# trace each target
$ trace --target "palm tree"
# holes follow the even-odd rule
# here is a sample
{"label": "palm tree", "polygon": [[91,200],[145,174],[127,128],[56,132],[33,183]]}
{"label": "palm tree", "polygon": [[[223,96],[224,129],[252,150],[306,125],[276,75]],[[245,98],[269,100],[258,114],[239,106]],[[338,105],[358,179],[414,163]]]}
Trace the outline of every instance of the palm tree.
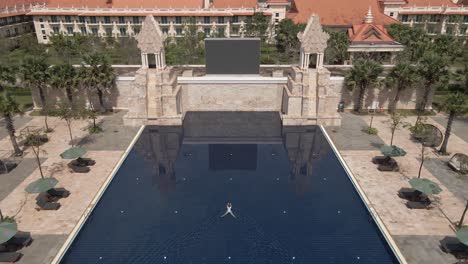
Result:
{"label": "palm tree", "polygon": [[14,123],[13,122],[13,116],[16,114],[22,114],[22,110],[20,108],[18,103],[5,91],[4,94],[0,96],[0,113],[5,120],[5,125],[7,130],[16,156],[20,156],[24,153],[19,147],[16,139]]}
{"label": "palm tree", "polygon": [[441,110],[447,112],[449,115],[445,131],[444,139],[439,152],[446,155],[447,151],[448,141],[451,134],[451,130],[453,122],[455,117],[461,115],[468,113],[468,102],[467,98],[464,94],[460,93],[456,93],[454,94],[450,94],[444,101],[441,105]]}
{"label": "palm tree", "polygon": [[346,74],[345,79],[347,85],[352,91],[358,86],[359,92],[358,102],[353,109],[357,112],[361,112],[363,108],[364,102],[364,98],[366,90],[370,87],[370,85],[379,83],[378,80],[379,75],[384,71],[382,65],[372,60],[359,58],[355,61],[351,70]]}
{"label": "palm tree", "polygon": [[4,84],[12,84],[16,82],[14,70],[12,67],[0,65],[0,92],[4,91],[5,89]]}
{"label": "palm tree", "polygon": [[398,63],[391,71],[387,76],[386,81],[388,87],[392,87],[396,88],[395,96],[389,107],[389,112],[394,113],[397,107],[400,97],[402,91],[412,88],[414,84],[418,82],[418,76],[415,67],[408,63]]}
{"label": "palm tree", "polygon": [[421,113],[426,109],[429,98],[436,86],[436,84],[442,83],[447,81],[450,74],[447,67],[448,61],[446,57],[443,57],[433,52],[426,52],[421,59],[419,64],[417,70],[419,74],[423,80],[424,86],[424,94],[422,99],[419,104],[418,109]]}
{"label": "palm tree", "polygon": [[50,74],[49,84],[54,88],[61,90],[65,90],[68,101],[71,106],[73,103],[73,93],[77,85],[78,77],[76,69],[70,64],[61,64],[53,66],[49,70],[49,76]]}
{"label": "palm tree", "polygon": [[[107,57],[98,53],[94,53],[90,55],[85,57],[84,61],[86,65],[82,65],[80,75],[80,80],[91,94],[96,93],[98,97],[101,111],[103,112],[105,111],[104,98],[103,98],[106,91],[113,87],[114,82],[115,78],[115,74],[113,69]],[[95,109],[93,105],[93,110]]]}
{"label": "palm tree", "polygon": [[22,75],[22,80],[26,85],[30,87],[31,90],[38,89],[41,103],[41,107],[46,107],[46,98],[44,90],[46,88],[47,82],[49,78],[48,70],[49,66],[46,62],[46,58],[43,56],[28,56],[23,62],[20,68],[20,71]]}

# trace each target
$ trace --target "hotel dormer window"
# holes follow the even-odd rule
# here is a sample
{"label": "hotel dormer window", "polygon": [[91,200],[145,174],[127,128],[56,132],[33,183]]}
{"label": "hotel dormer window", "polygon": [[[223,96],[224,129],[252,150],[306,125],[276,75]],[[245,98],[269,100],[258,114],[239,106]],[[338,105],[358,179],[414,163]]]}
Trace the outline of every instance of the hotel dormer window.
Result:
{"label": "hotel dormer window", "polygon": [[140,22],[139,21],[139,17],[138,16],[134,16],[133,19],[133,23],[135,24],[139,24]]}
{"label": "hotel dormer window", "polygon": [[105,16],[104,19],[104,23],[109,24],[111,23],[111,20],[109,16]]}
{"label": "hotel dormer window", "polygon": [[163,16],[165,17],[161,17],[161,24],[167,24],[168,22],[167,17]]}
{"label": "hotel dormer window", "polygon": [[232,23],[238,23],[239,21],[239,17],[237,16],[233,16],[232,19]]}
{"label": "hotel dormer window", "polygon": [[94,16],[90,17],[90,23],[94,24],[98,22],[96,22],[96,18],[97,17]]}
{"label": "hotel dormer window", "polygon": [[224,17],[220,17],[222,16],[218,17],[218,23],[220,24],[224,24]]}
{"label": "hotel dormer window", "polygon": [[51,22],[55,23],[58,22],[57,16],[51,16]]}
{"label": "hotel dormer window", "polygon": [[125,24],[125,17],[121,16],[120,15],[118,19],[120,24]]}
{"label": "hotel dormer window", "polygon": [[182,35],[182,29],[180,28],[176,28],[176,35],[178,35],[178,36]]}
{"label": "hotel dormer window", "polygon": [[81,23],[85,23],[85,17],[84,16],[80,16],[79,18],[79,22]]}
{"label": "hotel dormer window", "polygon": [[182,17],[178,16],[176,17],[175,18],[175,23],[178,24],[182,24]]}
{"label": "hotel dormer window", "polygon": [[205,16],[204,19],[204,24],[209,24],[210,22],[210,17],[209,16]]}
{"label": "hotel dormer window", "polygon": [[69,16],[65,16],[65,22],[67,23],[71,23],[71,17]]}

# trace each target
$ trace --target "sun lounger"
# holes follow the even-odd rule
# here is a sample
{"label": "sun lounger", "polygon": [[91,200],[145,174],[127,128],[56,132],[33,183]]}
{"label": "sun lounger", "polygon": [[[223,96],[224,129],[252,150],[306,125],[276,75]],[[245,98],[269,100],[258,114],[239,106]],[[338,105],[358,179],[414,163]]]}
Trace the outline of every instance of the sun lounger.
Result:
{"label": "sun lounger", "polygon": [[53,188],[46,192],[50,195],[50,196],[60,198],[65,198],[69,196],[70,194],[70,192],[64,188]]}
{"label": "sun lounger", "polygon": [[428,200],[427,196],[422,193],[419,191],[412,188],[401,188],[398,193],[398,196],[403,199],[405,199],[409,201],[419,202],[423,202]]}
{"label": "sun lounger", "polygon": [[92,166],[96,164],[95,160],[93,160],[89,158],[78,158],[76,161],[78,166]]}
{"label": "sun lounger", "polygon": [[68,162],[68,167],[74,171],[72,172],[81,173],[86,173],[90,171],[90,168],[85,166],[78,166],[74,164],[73,165],[73,161],[69,163]]}
{"label": "sun lounger", "polygon": [[458,238],[454,237],[446,237],[440,241],[440,248],[445,252],[451,254],[453,254],[456,258],[461,259],[468,259],[468,246],[465,245],[460,242]]}
{"label": "sun lounger", "polygon": [[36,199],[36,203],[37,205],[36,210],[58,210],[60,207],[60,203],[50,201],[57,201],[47,193],[40,193]]}
{"label": "sun lounger", "polygon": [[11,263],[16,262],[23,256],[21,253],[13,252],[2,252],[4,253],[0,253],[0,262],[7,262]]}
{"label": "sun lounger", "polygon": [[391,159],[390,157],[382,156],[377,156],[373,158],[372,161],[375,164],[380,164],[378,165],[388,163]]}
{"label": "sun lounger", "polygon": [[428,199],[427,201],[410,201],[406,202],[406,204],[407,208],[412,209],[427,209],[431,203]]}
{"label": "sun lounger", "polygon": [[30,232],[26,232],[18,231],[11,239],[6,242],[8,244],[14,245],[20,247],[25,247],[29,246],[32,242],[32,240]]}
{"label": "sun lounger", "polygon": [[399,170],[399,167],[396,161],[392,160],[389,163],[385,164],[381,164],[378,166],[378,170],[381,171],[391,171],[395,172]]}

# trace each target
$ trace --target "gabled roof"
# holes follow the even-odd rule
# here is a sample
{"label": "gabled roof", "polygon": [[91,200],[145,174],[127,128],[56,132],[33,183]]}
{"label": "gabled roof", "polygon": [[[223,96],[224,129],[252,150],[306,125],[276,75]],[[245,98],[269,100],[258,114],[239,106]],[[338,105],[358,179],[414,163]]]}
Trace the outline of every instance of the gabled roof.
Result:
{"label": "gabled roof", "polygon": [[372,10],[376,10],[374,17],[374,23],[384,25],[400,22],[382,13],[380,10],[379,4],[377,0],[292,0],[292,6],[291,10],[288,14],[287,17],[298,23],[306,23],[312,14],[316,14],[320,17],[322,26],[349,26],[360,24],[362,21],[362,14],[365,14],[370,6]]}
{"label": "gabled roof", "polygon": [[77,7],[100,8],[105,8],[109,7],[116,8],[203,8],[203,0],[110,0],[47,0],[47,7]]}
{"label": "gabled roof", "polygon": [[348,29],[348,34],[351,45],[356,44],[365,44],[374,45],[378,44],[395,45],[400,45],[400,43],[396,42],[388,33],[383,25],[377,25],[374,23],[374,19],[371,8],[369,8],[368,12],[362,23],[357,25],[353,25],[352,28]]}

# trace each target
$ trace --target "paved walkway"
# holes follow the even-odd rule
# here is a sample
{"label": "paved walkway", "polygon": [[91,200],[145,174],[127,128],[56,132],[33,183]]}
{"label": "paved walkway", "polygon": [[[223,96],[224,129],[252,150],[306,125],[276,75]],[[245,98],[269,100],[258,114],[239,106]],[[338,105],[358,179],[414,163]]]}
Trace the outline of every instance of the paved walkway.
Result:
{"label": "paved walkway", "polygon": [[[49,134],[50,141],[44,145],[44,149],[47,153],[43,160],[43,167],[46,177],[53,176],[59,180],[58,187],[64,187],[72,192],[69,198],[59,200],[62,206],[58,211],[35,211],[35,195],[27,194],[24,190],[27,185],[40,177],[37,165],[32,161],[33,155],[27,148],[25,157],[17,169],[6,175],[0,175],[0,207],[5,215],[14,216],[20,230],[31,232],[34,240],[32,245],[22,250],[24,256],[19,263],[36,264],[50,263],[77,222],[94,197],[104,181],[109,175],[139,128],[125,128],[120,120],[124,112],[98,119],[103,121],[104,134],[88,136],[87,128],[90,122],[81,120],[73,122],[72,127],[76,141],[81,141],[83,147],[88,150],[86,156],[95,159],[97,164],[91,168],[89,173],[82,174],[72,173],[66,166],[67,162],[61,159],[59,154],[69,147],[68,131],[64,121],[54,118],[50,118],[49,124],[55,131]],[[42,126],[44,120],[40,117],[32,117],[30,121],[18,127],[18,131],[25,126]],[[2,138],[0,142],[0,151],[12,151],[8,138]],[[102,140],[110,135],[114,135],[119,141]],[[82,138],[87,138],[87,142],[83,142]],[[118,131],[114,127],[119,127]]]}
{"label": "paved walkway", "polygon": [[[370,116],[355,116],[345,112],[342,127],[333,132],[334,128],[327,129],[348,165],[379,215],[394,238],[400,249],[409,263],[455,263],[456,259],[451,255],[443,253],[439,248],[439,242],[443,237],[455,235],[451,227],[452,222],[458,221],[464,207],[464,196],[468,186],[466,181],[452,181],[453,173],[447,169],[444,162],[449,157],[440,157],[428,149],[428,155],[430,159],[422,171],[422,177],[431,179],[441,185],[443,192],[436,197],[435,207],[430,210],[410,210],[405,205],[405,200],[400,199],[397,195],[398,190],[403,187],[409,187],[408,179],[417,176],[420,162],[420,146],[412,141],[408,130],[403,128],[396,132],[394,143],[409,152],[405,157],[396,158],[401,168],[400,172],[380,172],[371,161],[373,157],[380,154],[379,147],[375,142],[381,141],[388,144],[391,136],[387,116],[374,116],[374,126],[379,130],[378,139],[373,136],[369,136],[364,133],[359,134],[352,130],[357,130],[356,119],[369,123]],[[457,152],[468,149],[468,143],[456,135],[451,136],[448,151]],[[429,118],[428,121],[439,127],[444,132],[444,128]],[[415,117],[409,117],[406,121],[414,123]],[[353,135],[348,137],[344,135]]]}

